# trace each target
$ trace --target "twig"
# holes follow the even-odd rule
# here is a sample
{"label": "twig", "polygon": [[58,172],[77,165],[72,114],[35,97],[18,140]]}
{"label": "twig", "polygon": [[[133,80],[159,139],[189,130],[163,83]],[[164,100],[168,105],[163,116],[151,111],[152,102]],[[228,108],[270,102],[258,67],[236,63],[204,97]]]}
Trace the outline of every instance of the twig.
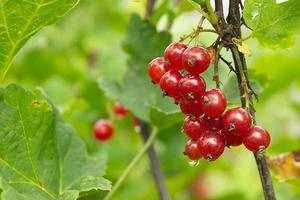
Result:
{"label": "twig", "polygon": [[209,16],[210,16],[210,21],[213,26],[217,25],[218,21],[216,16],[213,10],[211,5],[210,0],[206,0],[205,2]]}
{"label": "twig", "polygon": [[[154,178],[157,190],[159,193],[160,199],[163,200],[170,200],[169,194],[164,182],[164,176],[161,169],[157,155],[153,146],[154,145],[151,145],[148,150],[147,153],[148,153],[148,157],[150,161],[152,173]],[[141,126],[141,130],[140,133],[145,143],[146,143],[150,135],[149,125],[146,123],[140,120],[139,121],[139,125]]]}
{"label": "twig", "polygon": [[198,4],[192,0],[186,0],[187,2],[191,4],[194,8],[196,10],[204,17],[209,21],[211,22],[211,20],[208,14],[202,9],[201,8],[199,5],[200,4]]}
{"label": "twig", "polygon": [[219,79],[219,63],[220,53],[223,46],[222,45],[218,46],[217,42],[215,46],[215,52],[216,50],[215,54],[214,63],[214,70],[213,81],[217,82],[216,83],[216,88],[220,89],[218,88],[220,88],[220,84],[222,84],[220,80]]}
{"label": "twig", "polygon": [[155,4],[155,1],[157,0],[147,0],[146,7],[146,18],[150,17],[152,15]]}
{"label": "twig", "polygon": [[136,155],[127,167],[123,172],[116,182],[113,186],[111,191],[105,196],[103,200],[109,200],[113,195],[119,188],[129,174],[140,160],[145,153],[151,146],[154,141],[157,134],[157,129],[155,128],[153,128],[152,132],[149,138],[140,151]]}
{"label": "twig", "polygon": [[231,73],[232,70],[235,74],[237,73],[233,66],[232,67],[232,63],[231,62],[226,60],[221,54],[220,56],[219,56],[222,61],[229,67]]}

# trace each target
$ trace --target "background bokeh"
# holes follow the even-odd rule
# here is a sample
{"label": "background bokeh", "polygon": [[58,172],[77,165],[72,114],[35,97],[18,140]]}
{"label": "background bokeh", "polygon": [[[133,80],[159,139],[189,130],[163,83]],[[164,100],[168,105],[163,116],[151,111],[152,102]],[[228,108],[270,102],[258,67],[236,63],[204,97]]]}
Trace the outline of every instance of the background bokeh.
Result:
{"label": "background bokeh", "polygon": [[[100,89],[98,81],[101,77],[120,82],[127,76],[129,55],[122,48],[127,30],[127,25],[132,13],[137,13],[143,18],[144,14],[145,2],[141,0],[121,0],[117,1],[103,0],[84,0],[58,24],[47,27],[33,37],[19,53],[6,80],[8,82],[18,82],[27,87],[41,87],[62,113],[65,121],[73,126],[84,141],[91,154],[100,152],[108,159],[106,177],[114,182],[143,144],[139,134],[135,131],[131,121],[132,115],[128,115],[125,119],[120,120],[113,115],[112,106],[115,100],[109,97]],[[251,200],[263,198],[259,179],[253,155],[241,147],[226,150],[223,156],[212,164],[202,160],[198,167],[191,167],[188,163],[188,159],[182,155],[183,148],[187,138],[180,133],[180,124],[177,123],[160,131],[159,137],[155,144],[166,179],[166,183],[173,200],[207,199],[226,200]],[[300,148],[300,41],[299,36],[291,49],[268,49],[259,45],[256,40],[251,39],[246,42],[252,50],[252,55],[247,57],[252,83],[255,89],[260,95],[260,101],[255,103],[258,123],[268,129],[272,137],[272,143],[267,152],[268,157]],[[183,2],[177,1],[165,1],[158,1],[159,8],[154,14],[151,21],[159,31],[169,30],[172,34],[172,40],[178,40],[179,36],[190,32],[196,25],[200,17],[190,6]],[[147,156],[135,168],[121,188],[114,196],[113,200],[136,200],[145,199],[154,200],[158,197],[150,171]],[[99,118],[107,118],[112,119],[116,129],[114,137],[106,143],[101,143],[94,141],[91,131],[92,124]],[[300,198],[299,184],[278,181],[276,174],[272,173],[276,193],[279,200],[296,200]],[[223,88],[231,104],[238,104],[239,98],[236,83],[234,76],[228,75],[229,71],[225,65],[221,65]],[[208,45],[214,40],[215,35],[207,33],[201,35],[200,40],[204,45]],[[104,193],[99,192],[93,192],[81,198],[87,200],[99,199]],[[141,54],[147,54],[147,46],[139,49]],[[205,75],[206,79],[210,80],[213,72],[209,71]],[[223,55],[229,59],[229,54],[224,50]],[[213,87],[213,81],[209,81],[209,87]],[[245,28],[244,35],[250,34]]]}

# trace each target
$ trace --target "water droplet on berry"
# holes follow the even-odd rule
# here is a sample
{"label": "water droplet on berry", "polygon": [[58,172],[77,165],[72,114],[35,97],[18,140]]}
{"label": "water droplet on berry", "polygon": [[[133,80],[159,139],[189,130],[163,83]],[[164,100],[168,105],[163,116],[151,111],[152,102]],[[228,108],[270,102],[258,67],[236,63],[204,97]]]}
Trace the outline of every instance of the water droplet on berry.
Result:
{"label": "water droplet on berry", "polygon": [[188,162],[191,167],[197,167],[199,164],[200,163],[199,160],[192,160]]}

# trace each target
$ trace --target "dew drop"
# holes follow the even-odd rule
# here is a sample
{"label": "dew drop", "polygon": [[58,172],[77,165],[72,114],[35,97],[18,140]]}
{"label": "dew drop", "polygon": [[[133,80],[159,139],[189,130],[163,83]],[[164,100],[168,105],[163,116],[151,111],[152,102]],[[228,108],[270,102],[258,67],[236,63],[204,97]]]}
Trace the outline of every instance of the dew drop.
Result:
{"label": "dew drop", "polygon": [[188,162],[191,167],[197,167],[199,164],[200,163],[199,160],[192,160]]}

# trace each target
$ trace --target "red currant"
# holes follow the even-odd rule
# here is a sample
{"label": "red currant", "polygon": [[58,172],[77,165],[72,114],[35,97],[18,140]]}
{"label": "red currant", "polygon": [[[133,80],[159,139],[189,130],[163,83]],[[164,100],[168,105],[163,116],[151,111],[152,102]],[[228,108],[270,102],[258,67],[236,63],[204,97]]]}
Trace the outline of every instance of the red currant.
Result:
{"label": "red currant", "polygon": [[207,50],[203,48],[199,47],[190,47],[186,49],[182,55],[182,64],[184,69],[185,69],[191,74],[199,75],[201,73],[207,70],[209,66],[210,62],[210,56]]}
{"label": "red currant", "polygon": [[266,130],[259,126],[253,126],[250,130],[247,136],[245,137],[244,138],[243,142],[246,148],[252,152],[263,153],[268,146],[269,146],[271,139],[269,134]]}
{"label": "red currant", "polygon": [[224,134],[231,134],[240,135],[244,137],[249,131],[252,125],[252,120],[251,116],[247,111],[242,108],[237,108],[232,108],[226,111],[223,118],[224,130]]}
{"label": "red currant", "polygon": [[120,102],[116,102],[114,105],[114,111],[116,115],[117,113],[117,116],[121,118],[125,117],[128,112],[128,111]]}
{"label": "red currant", "polygon": [[165,63],[165,68],[167,71],[174,70],[178,70],[182,69],[182,56],[183,52],[187,49],[187,46],[185,44],[177,42],[174,42],[167,47],[164,53]]}
{"label": "red currant", "polygon": [[179,71],[167,71],[163,76],[160,81],[160,86],[163,91],[167,96],[174,97],[175,99],[179,97],[178,84],[182,76]]}
{"label": "red currant", "polygon": [[96,139],[102,141],[108,140],[112,135],[114,130],[113,126],[111,122],[111,121],[105,119],[101,119],[96,122],[93,128],[93,132]]}
{"label": "red currant", "polygon": [[204,116],[204,122],[206,126],[209,130],[216,131],[221,130],[223,127],[223,115],[216,117],[212,117]]}
{"label": "red currant", "polygon": [[165,74],[166,70],[164,68],[164,59],[163,57],[159,57],[154,59],[148,64],[148,71],[147,69],[148,75],[153,82],[154,83],[159,83],[160,80],[163,75]]}
{"label": "red currant", "polygon": [[180,107],[180,108],[182,112],[183,113],[187,115],[201,116],[203,113],[202,109],[201,108],[201,102],[197,100],[193,101],[185,100],[186,99],[181,99],[179,103]]}
{"label": "red currant", "polygon": [[183,126],[183,130],[187,136],[194,140],[197,140],[207,129],[204,124],[203,121],[203,119],[199,117],[189,116],[187,116],[184,121]]}
{"label": "red currant", "polygon": [[201,154],[205,159],[209,161],[213,161],[217,159],[224,151],[225,145],[224,137],[217,132],[211,131],[207,131],[202,135],[197,142],[198,148]]}
{"label": "red currant", "polygon": [[243,143],[243,139],[242,135],[236,134],[230,133],[232,132],[224,131],[222,129],[222,133],[225,139],[226,146],[230,147],[231,146],[238,146],[242,144]]}
{"label": "red currant", "polygon": [[184,154],[188,156],[189,158],[189,159],[193,160],[197,160],[201,158],[201,155],[198,148],[197,147],[197,141],[195,141],[191,139],[191,140],[188,141],[185,146],[185,150]]}
{"label": "red currant", "polygon": [[210,117],[216,117],[221,115],[224,111],[226,107],[226,98],[224,94],[218,89],[211,89],[213,90],[206,91],[203,96],[201,102],[202,109],[205,114],[206,115]]}
{"label": "red currant", "polygon": [[179,81],[179,83],[178,87],[180,95],[187,100],[189,100],[200,99],[201,97],[204,93],[206,88],[206,84],[204,79],[201,77],[196,76],[186,75]]}

